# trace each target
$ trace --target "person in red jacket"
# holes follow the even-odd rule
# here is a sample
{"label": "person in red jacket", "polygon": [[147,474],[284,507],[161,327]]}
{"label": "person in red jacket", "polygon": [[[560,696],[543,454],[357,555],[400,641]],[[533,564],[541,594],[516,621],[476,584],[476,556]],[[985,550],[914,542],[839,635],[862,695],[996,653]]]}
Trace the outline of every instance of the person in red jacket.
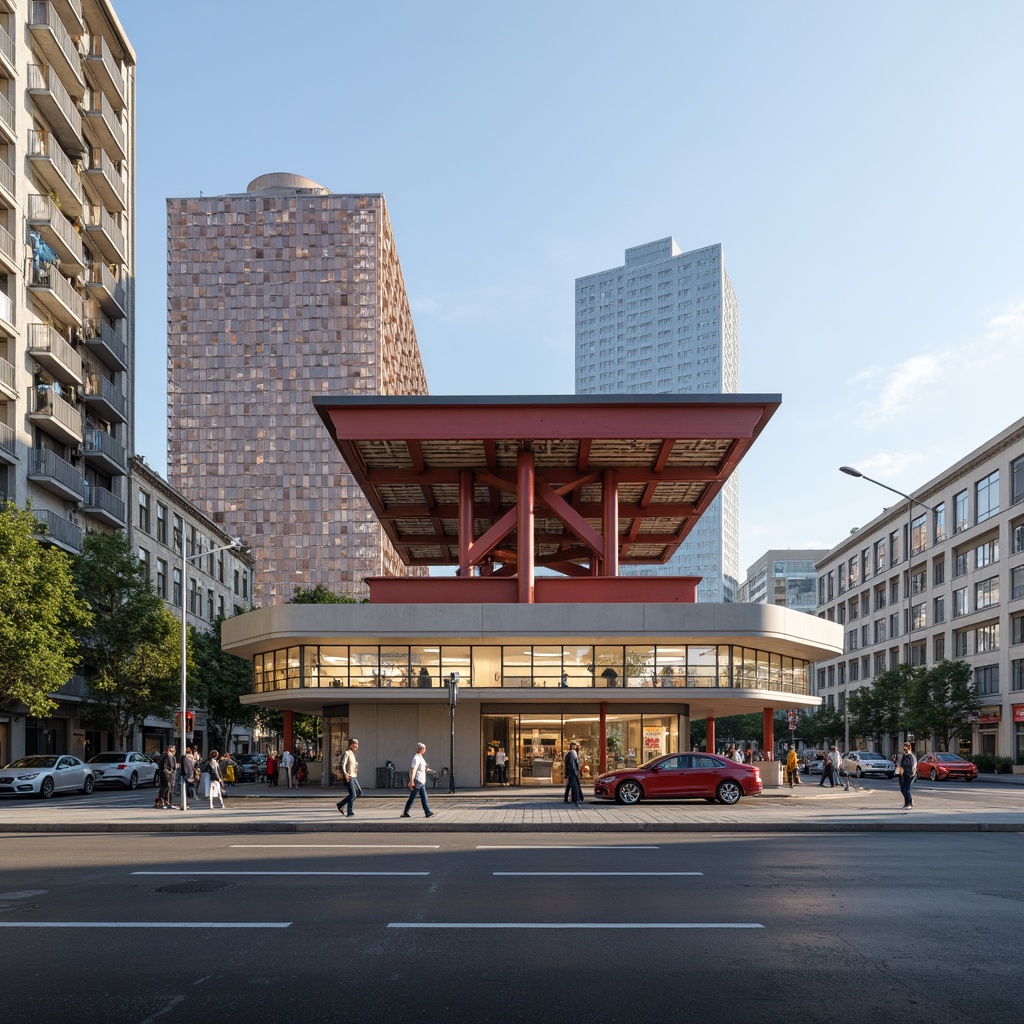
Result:
{"label": "person in red jacket", "polygon": [[275,752],[271,751],[268,756],[266,766],[266,775],[268,786],[276,787],[278,783],[278,765]]}

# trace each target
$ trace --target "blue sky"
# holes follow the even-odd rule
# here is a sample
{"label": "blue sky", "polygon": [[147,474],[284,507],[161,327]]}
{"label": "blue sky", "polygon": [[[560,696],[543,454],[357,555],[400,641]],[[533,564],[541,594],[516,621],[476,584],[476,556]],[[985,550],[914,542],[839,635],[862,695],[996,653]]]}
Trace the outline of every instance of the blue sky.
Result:
{"label": "blue sky", "polygon": [[336,192],[385,193],[432,394],[573,392],[574,278],[621,264],[625,248],[670,235],[686,250],[721,241],[740,306],[740,386],[745,393],[781,393],[784,404],[740,468],[742,570],[770,547],[830,547],[896,499],[887,492],[837,473],[847,463],[903,491],[915,488],[1024,414],[1019,368],[1024,340],[1024,60],[1024,3],[743,2],[521,0],[517,3],[308,0],[290,6],[266,0],[113,0],[138,57],[137,243],[137,450],[162,472],[166,467],[166,198],[244,191],[251,178],[277,170],[306,175]]}

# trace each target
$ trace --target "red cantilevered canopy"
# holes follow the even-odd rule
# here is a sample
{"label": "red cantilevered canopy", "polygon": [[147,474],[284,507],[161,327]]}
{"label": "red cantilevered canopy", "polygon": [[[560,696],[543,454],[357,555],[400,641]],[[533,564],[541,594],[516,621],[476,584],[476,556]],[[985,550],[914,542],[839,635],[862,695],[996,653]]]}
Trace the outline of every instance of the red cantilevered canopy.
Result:
{"label": "red cantilevered canopy", "polygon": [[[344,459],[400,556],[409,565],[459,565],[464,575],[480,572],[522,576],[527,565],[545,565],[571,575],[616,575],[618,564],[664,563],[686,537],[782,401],[778,395],[647,395],[639,396],[443,397],[323,396],[313,401]],[[524,534],[532,533],[532,544],[523,545]]]}

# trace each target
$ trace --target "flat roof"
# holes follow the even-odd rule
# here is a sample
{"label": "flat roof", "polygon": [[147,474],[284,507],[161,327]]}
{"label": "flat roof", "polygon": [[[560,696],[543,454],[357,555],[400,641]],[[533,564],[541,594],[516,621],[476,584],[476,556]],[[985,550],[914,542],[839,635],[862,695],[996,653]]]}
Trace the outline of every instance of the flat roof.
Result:
{"label": "flat roof", "polygon": [[[582,396],[317,396],[312,401],[355,479],[403,561],[409,565],[458,565],[459,471],[470,470],[474,473],[474,536],[481,536],[516,504],[517,454],[527,446],[534,454],[536,479],[550,486],[599,532],[602,519],[602,471],[614,469],[618,478],[620,564],[665,563],[685,539],[781,403],[780,395],[644,395]],[[537,565],[588,558],[559,518],[538,503],[535,513],[535,548]]]}

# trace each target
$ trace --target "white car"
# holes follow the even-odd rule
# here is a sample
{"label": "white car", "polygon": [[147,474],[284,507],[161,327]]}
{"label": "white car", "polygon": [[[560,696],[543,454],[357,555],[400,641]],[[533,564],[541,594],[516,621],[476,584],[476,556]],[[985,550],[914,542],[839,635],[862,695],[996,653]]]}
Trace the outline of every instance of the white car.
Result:
{"label": "white car", "polygon": [[94,789],[94,774],[90,767],[76,757],[69,755],[33,755],[18,759],[0,770],[0,793],[13,793],[21,795],[36,795],[44,799],[52,797],[55,792],[79,791],[88,796]]}
{"label": "white car", "polygon": [[159,784],[157,763],[147,755],[137,751],[131,752],[107,752],[98,754],[89,759],[88,764],[94,774],[96,784],[118,783],[133,791],[141,784],[149,784],[155,786]]}
{"label": "white car", "polygon": [[841,772],[847,774],[861,778],[868,775],[879,775],[891,779],[895,777],[895,766],[893,762],[884,756],[872,751],[857,750],[843,754]]}

